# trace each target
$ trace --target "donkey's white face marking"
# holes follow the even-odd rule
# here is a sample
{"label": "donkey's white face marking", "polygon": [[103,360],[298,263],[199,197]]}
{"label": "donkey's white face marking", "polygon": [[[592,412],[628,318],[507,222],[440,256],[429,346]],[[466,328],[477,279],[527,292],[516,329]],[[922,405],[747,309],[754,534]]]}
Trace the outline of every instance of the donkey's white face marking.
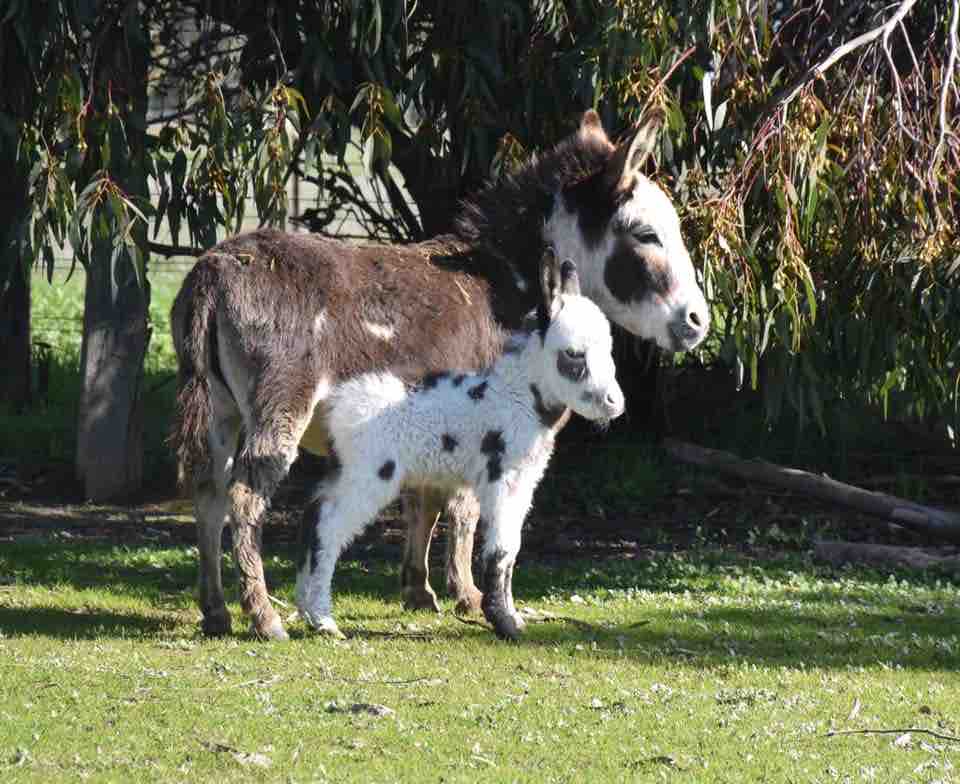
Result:
{"label": "donkey's white face marking", "polygon": [[576,258],[583,293],[599,305],[609,318],[632,333],[654,341],[668,351],[692,350],[706,336],[709,325],[709,312],[681,234],[679,218],[668,196],[652,181],[638,173],[628,199],[618,206],[597,238],[585,236],[581,217],[575,209],[569,209],[562,196],[556,199],[556,206],[544,228],[544,239],[555,246],[558,256]]}
{"label": "donkey's white face marking", "polygon": [[551,321],[545,336],[540,372],[548,396],[570,408],[583,417],[596,421],[605,421],[619,416],[624,410],[624,395],[617,381],[609,322],[597,305],[583,296],[562,295],[560,299],[561,307]]}
{"label": "donkey's white face marking", "polygon": [[370,321],[363,321],[363,328],[369,333],[380,340],[389,341],[393,339],[395,332],[394,328],[389,325],[378,324]]}

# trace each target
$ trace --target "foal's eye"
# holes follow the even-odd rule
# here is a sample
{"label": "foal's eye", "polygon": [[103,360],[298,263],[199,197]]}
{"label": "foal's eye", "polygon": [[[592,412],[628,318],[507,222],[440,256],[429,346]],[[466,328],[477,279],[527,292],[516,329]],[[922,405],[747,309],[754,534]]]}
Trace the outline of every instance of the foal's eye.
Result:
{"label": "foal's eye", "polygon": [[563,353],[569,358],[575,360],[581,360],[585,358],[585,351],[579,351],[572,348],[566,348]]}

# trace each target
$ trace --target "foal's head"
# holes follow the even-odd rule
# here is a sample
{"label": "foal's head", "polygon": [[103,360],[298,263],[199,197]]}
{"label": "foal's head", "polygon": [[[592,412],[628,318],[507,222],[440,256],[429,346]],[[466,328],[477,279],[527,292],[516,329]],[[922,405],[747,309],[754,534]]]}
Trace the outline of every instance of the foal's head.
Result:
{"label": "foal's head", "polygon": [[540,331],[542,346],[538,370],[539,381],[548,397],[590,420],[605,421],[618,417],[624,410],[624,395],[616,379],[609,322],[597,305],[580,294],[579,280],[574,262],[566,260],[561,264],[552,249],[548,248],[541,262],[541,280],[544,302],[540,312]]}

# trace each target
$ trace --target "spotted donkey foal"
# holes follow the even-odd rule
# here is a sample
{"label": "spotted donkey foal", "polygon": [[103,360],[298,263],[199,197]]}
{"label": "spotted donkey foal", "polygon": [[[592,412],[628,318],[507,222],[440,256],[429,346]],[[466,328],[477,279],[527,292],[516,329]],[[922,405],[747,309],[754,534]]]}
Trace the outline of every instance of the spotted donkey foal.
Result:
{"label": "spotted donkey foal", "polygon": [[485,372],[432,374],[411,389],[400,377],[386,372],[364,374],[335,386],[326,402],[331,439],[339,468],[320,485],[315,517],[304,521],[301,539],[304,552],[297,579],[296,600],[300,615],[316,629],[340,637],[331,609],[331,581],[339,554],[405,486],[472,487],[479,501],[481,520],[486,526],[483,554],[483,612],[501,638],[516,639],[523,626],[512,599],[512,572],[520,544],[522,524],[553,450],[555,435],[568,419],[570,409],[590,420],[607,421],[623,413],[624,396],[616,380],[609,323],[598,307],[580,294],[576,268],[570,260],[560,265],[549,249],[540,264],[544,299],[535,328],[506,338],[504,354]]}

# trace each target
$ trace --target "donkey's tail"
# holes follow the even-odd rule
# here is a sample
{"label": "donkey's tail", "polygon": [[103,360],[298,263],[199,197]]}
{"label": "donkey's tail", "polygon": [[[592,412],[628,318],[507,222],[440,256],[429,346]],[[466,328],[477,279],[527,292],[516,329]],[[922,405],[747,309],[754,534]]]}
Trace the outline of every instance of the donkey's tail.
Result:
{"label": "donkey's tail", "polygon": [[198,262],[185,279],[171,309],[171,328],[174,346],[178,360],[178,387],[174,419],[168,441],[176,456],[178,485],[184,489],[198,486],[212,477],[212,464],[208,440],[213,417],[209,374],[216,368],[215,346],[217,282],[220,273],[212,259],[205,258]]}

